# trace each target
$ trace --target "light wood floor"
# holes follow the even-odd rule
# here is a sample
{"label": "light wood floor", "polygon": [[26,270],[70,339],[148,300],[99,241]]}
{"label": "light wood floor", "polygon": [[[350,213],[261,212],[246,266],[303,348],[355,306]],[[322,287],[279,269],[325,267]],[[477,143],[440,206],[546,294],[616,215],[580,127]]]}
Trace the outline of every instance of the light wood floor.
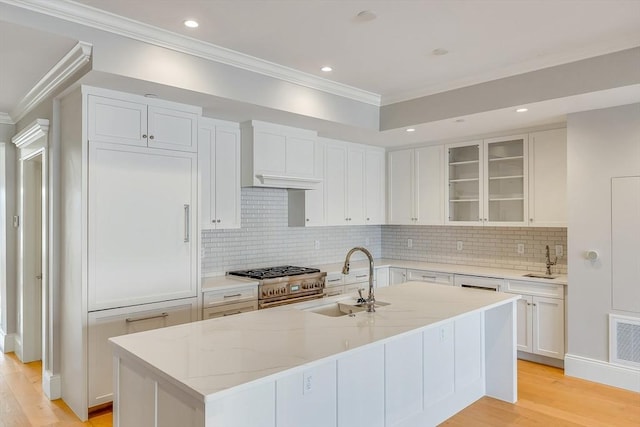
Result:
{"label": "light wood floor", "polygon": [[[483,398],[442,424],[448,427],[498,427],[513,426],[536,427],[608,427],[640,427],[640,394],[564,376],[562,370],[525,361],[518,361],[519,401],[514,405],[488,398]],[[41,385],[41,364],[37,362],[26,364],[21,364],[13,353],[0,354],[0,427],[87,426],[104,427],[113,425],[110,410],[92,415],[89,421],[82,424],[61,400],[50,401],[43,395]]]}

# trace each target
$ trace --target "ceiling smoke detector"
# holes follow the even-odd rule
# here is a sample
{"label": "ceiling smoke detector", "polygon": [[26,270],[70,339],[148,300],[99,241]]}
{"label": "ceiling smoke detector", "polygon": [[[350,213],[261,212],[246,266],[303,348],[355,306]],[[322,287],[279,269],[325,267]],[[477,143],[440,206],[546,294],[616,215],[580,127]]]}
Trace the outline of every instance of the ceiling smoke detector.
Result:
{"label": "ceiling smoke detector", "polygon": [[366,10],[363,10],[356,14],[355,19],[357,21],[362,22],[366,22],[374,20],[378,17],[377,16],[374,12]]}

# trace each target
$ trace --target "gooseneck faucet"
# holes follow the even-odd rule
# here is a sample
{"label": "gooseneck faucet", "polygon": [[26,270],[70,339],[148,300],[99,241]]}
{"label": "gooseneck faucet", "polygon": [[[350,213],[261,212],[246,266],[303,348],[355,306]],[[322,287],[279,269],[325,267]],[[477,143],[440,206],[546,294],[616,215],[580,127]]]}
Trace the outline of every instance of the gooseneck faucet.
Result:
{"label": "gooseneck faucet", "polygon": [[547,275],[551,275],[551,266],[556,265],[557,261],[557,255],[553,261],[551,261],[550,256],[550,250],[549,245],[546,245],[546,273]]}
{"label": "gooseneck faucet", "polygon": [[353,247],[347,254],[344,263],[342,271],[343,274],[348,274],[349,272],[350,266],[349,262],[352,254],[357,251],[364,253],[367,257],[369,261],[369,293],[367,298],[365,302],[367,307],[367,312],[375,312],[375,300],[373,283],[374,271],[374,260],[372,255],[366,248],[362,247]]}

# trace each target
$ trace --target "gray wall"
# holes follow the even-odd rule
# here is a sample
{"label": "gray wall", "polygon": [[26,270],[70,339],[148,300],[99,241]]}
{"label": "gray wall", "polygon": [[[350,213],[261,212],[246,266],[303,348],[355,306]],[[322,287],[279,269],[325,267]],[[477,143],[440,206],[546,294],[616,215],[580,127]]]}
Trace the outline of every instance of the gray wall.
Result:
{"label": "gray wall", "polygon": [[[608,314],[617,312],[612,308],[611,264],[611,177],[640,175],[640,104],[619,107],[573,114],[569,115],[567,124],[568,186],[569,201],[568,210],[569,277],[568,310],[568,353],[601,361],[608,361]],[[584,258],[584,250],[597,249],[601,256],[599,261],[591,263]],[[638,317],[638,313],[619,313]],[[640,286],[640,283],[629,283],[628,286]]]}

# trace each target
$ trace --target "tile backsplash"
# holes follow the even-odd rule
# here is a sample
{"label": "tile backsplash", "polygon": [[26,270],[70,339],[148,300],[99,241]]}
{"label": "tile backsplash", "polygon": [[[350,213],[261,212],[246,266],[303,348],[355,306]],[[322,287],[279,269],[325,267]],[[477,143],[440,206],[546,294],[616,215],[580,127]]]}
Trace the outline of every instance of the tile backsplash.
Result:
{"label": "tile backsplash", "polygon": [[[544,247],[549,244],[553,258],[555,245],[562,245],[566,254],[567,228],[412,226],[368,226],[288,227],[288,191],[283,189],[243,188],[241,200],[241,228],[229,230],[202,230],[201,262],[203,277],[222,274],[229,270],[289,264],[305,266],[342,261],[348,250],[355,246],[366,246],[375,257],[379,257],[432,262],[502,267],[542,272],[545,268]],[[554,272],[566,273],[566,256],[558,257],[558,265],[553,267]],[[517,244],[523,244],[525,252],[521,255],[517,253]],[[462,240],[463,249],[458,251],[455,244]],[[408,239],[412,239],[412,247],[408,248]]]}

